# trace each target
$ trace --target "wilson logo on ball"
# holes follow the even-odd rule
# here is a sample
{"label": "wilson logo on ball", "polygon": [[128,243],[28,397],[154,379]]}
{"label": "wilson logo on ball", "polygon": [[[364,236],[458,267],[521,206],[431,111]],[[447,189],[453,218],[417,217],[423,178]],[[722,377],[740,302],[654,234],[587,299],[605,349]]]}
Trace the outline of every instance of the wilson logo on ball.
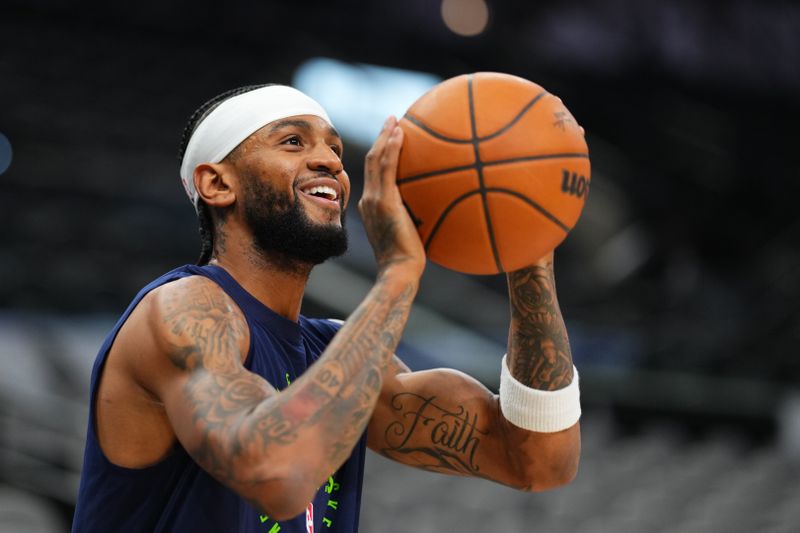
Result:
{"label": "wilson logo on ball", "polygon": [[581,199],[585,198],[589,194],[590,182],[583,176],[575,172],[571,172],[566,169],[562,169],[562,182],[561,189],[564,193],[575,196]]}

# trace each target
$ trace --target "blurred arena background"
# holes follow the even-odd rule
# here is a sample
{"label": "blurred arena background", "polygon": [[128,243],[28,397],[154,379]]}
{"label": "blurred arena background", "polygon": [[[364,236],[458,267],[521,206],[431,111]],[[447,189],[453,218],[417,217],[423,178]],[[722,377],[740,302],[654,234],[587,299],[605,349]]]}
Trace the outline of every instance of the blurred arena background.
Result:
{"label": "blurred arena background", "polygon": [[[355,196],[361,192],[363,155],[387,113],[397,114],[438,79],[486,69],[527,77],[560,96],[586,129],[593,162],[593,189],[581,222],[556,255],[559,293],[583,387],[583,466],[574,484],[547,494],[521,494],[484,481],[456,479],[413,471],[370,456],[362,515],[362,532],[800,532],[800,216],[796,205],[800,188],[800,6],[797,2],[729,0],[604,0],[549,2],[454,0],[251,2],[5,0],[0,7],[0,267],[0,532],[34,533],[68,532],[77,488],[86,420],[88,371],[103,336],[142,285],[175,266],[195,260],[199,249],[195,215],[179,184],[177,150],[185,120],[200,103],[229,87],[262,82],[294,83],[328,105],[347,143],[346,156]],[[444,365],[463,369],[496,388],[508,319],[504,277],[466,277],[429,265],[405,339],[403,354],[414,369]],[[317,269],[307,292],[305,314],[345,317],[366,291],[375,270],[356,210],[349,215],[351,253]]]}

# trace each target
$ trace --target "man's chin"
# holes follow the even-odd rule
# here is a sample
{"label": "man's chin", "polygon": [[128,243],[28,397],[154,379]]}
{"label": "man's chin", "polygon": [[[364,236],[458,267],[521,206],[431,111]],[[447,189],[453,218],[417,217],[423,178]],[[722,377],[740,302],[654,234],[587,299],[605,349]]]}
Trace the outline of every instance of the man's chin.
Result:
{"label": "man's chin", "polygon": [[310,213],[306,209],[303,214],[307,224],[309,224],[319,228],[343,228],[345,216],[343,211],[329,210],[326,212],[320,212]]}
{"label": "man's chin", "polygon": [[297,201],[286,210],[267,207],[278,205],[265,194],[263,200],[257,196],[245,209],[245,217],[248,225],[253,233],[255,249],[266,258],[271,257],[288,266],[292,263],[308,265],[319,264],[330,258],[342,255],[347,249],[348,239],[345,223],[345,212],[334,209],[322,209],[318,206],[308,205],[308,200]]}
{"label": "man's chin", "polygon": [[329,259],[343,255],[348,250],[348,236],[344,227],[336,223],[320,224],[308,223],[306,227],[290,239],[273,239],[274,235],[270,236],[262,234],[256,237],[256,247],[267,257],[276,254],[285,260],[294,261],[313,266],[324,262]]}

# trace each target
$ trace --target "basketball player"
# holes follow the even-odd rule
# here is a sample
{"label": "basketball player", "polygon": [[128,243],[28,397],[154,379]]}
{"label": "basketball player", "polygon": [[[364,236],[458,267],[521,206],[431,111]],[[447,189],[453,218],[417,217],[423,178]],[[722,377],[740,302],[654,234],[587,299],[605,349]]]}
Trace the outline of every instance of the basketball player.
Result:
{"label": "basketball player", "polygon": [[400,198],[394,177],[403,137],[395,119],[390,117],[364,161],[364,193],[358,205],[379,267],[375,285],[345,323],[299,315],[304,288],[313,266],[345,251],[344,209],[350,200],[350,181],[342,165],[342,142],[325,111],[313,100],[290,87],[273,85],[236,89],[208,102],[192,116],[184,137],[181,172],[184,186],[199,215],[204,246],[199,266],[182,266],[153,281],[138,294],[103,344],[92,372],[90,421],[73,532],[357,532],[365,447],[405,464],[435,472],[486,478],[530,492],[568,483],[576,473],[580,448],[578,384],[554,287],[552,256],[508,276],[512,313],[507,356],[502,360],[500,395],[494,395],[472,377],[451,369],[412,372],[394,355],[425,264],[424,248]]}

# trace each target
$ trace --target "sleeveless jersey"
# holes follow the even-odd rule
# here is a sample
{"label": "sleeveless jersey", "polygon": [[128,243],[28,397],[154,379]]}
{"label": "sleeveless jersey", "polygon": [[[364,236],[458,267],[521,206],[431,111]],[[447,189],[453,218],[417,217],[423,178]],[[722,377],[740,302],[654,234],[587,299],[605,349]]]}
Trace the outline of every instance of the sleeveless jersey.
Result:
{"label": "sleeveless jersey", "polygon": [[[213,280],[230,296],[243,312],[250,330],[250,348],[245,363],[247,369],[261,376],[277,389],[283,389],[305,371],[318,358],[339,328],[336,322],[300,317],[297,323],[276,314],[243,289],[226,271],[219,267],[186,265],[163,275],[142,289],[129,306],[106,339],[95,361],[91,377],[90,414],[77,504],[72,527],[72,533],[172,532],[181,533],[219,532],[232,533],[357,533],[367,436],[362,436],[348,460],[319,489],[306,511],[293,519],[279,523],[257,510],[198,466],[178,442],[166,458],[154,465],[139,469],[124,468],[110,462],[101,450],[95,429],[95,407],[98,385],[106,357],[117,334],[135,307],[148,292],[168,282],[192,275],[201,275]],[[298,459],[302,460],[302,449],[298,446]]]}

